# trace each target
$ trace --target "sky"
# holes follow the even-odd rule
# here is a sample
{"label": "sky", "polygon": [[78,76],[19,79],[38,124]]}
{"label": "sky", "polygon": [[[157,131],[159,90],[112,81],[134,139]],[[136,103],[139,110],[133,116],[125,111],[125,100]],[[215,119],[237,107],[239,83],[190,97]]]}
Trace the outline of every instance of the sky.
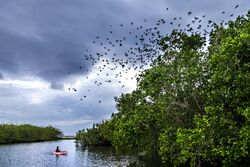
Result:
{"label": "sky", "polygon": [[[118,97],[123,93],[130,92],[136,88],[136,81],[135,76],[139,73],[137,69],[132,68],[126,72],[119,66],[114,71],[110,68],[117,66],[113,63],[109,63],[109,68],[103,68],[101,73],[99,67],[104,65],[106,60],[111,60],[113,54],[117,54],[119,58],[122,58],[123,49],[134,45],[134,38],[130,37],[128,32],[136,33],[135,27],[153,27],[158,19],[164,18],[169,24],[176,17],[182,17],[179,24],[187,24],[195,16],[199,17],[206,15],[205,20],[223,20],[233,19],[238,15],[246,14],[250,7],[250,1],[245,0],[141,0],[25,0],[0,0],[0,123],[6,123],[21,124],[26,123],[41,126],[52,125],[62,130],[65,135],[74,135],[76,131],[89,127],[93,124],[109,118],[113,112],[117,112],[115,105],[114,96]],[[94,63],[86,59],[86,55],[104,52],[101,40],[109,38],[115,39],[127,38],[122,47],[116,46],[107,54],[102,57],[105,61],[98,61]],[[170,32],[176,25],[167,24],[161,31]],[[122,77],[116,78],[117,71],[122,73]],[[130,62],[126,66],[134,67]],[[192,10],[192,15],[186,14]],[[234,9],[236,5],[240,6]]]}

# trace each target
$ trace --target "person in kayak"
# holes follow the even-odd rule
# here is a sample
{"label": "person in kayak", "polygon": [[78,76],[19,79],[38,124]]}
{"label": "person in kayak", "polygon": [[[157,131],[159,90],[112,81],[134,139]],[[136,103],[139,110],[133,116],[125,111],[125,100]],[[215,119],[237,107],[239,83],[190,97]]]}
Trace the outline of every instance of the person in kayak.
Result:
{"label": "person in kayak", "polygon": [[55,152],[60,152],[59,146],[58,145]]}

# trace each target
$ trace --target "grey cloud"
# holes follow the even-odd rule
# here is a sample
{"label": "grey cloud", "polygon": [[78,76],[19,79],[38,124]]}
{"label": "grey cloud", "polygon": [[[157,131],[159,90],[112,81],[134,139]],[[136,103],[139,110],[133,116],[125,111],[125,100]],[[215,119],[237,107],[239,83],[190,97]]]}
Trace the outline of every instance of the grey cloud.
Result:
{"label": "grey cloud", "polygon": [[[9,85],[9,86],[0,85],[0,123],[28,123],[32,124],[45,126],[50,124],[54,126],[58,127],[63,130],[67,134],[74,134],[78,130],[90,127],[91,124],[95,122],[99,122],[110,117],[111,113],[115,111],[114,105],[114,101],[111,102],[107,99],[113,99],[113,96],[118,93],[117,90],[95,90],[99,92],[98,96],[91,92],[87,95],[89,97],[84,101],[80,101],[82,94],[77,92],[76,94],[69,94],[62,92],[58,95],[50,97],[51,96],[47,95],[43,98],[44,90],[26,89],[21,89],[17,87]],[[101,104],[97,103],[98,99],[102,100]],[[35,100],[39,97],[38,101]],[[50,91],[55,91],[53,90],[47,90]],[[40,103],[39,99],[42,100]]]}
{"label": "grey cloud", "polygon": [[54,82],[51,82],[51,89],[59,90],[63,90],[64,88],[64,84],[62,83],[56,82],[52,81]]}
{"label": "grey cloud", "polygon": [[[46,80],[57,80],[67,77],[68,72],[75,73],[84,73],[83,69],[80,71],[78,67],[81,65],[85,69],[90,68],[89,62],[84,61],[82,51],[95,35],[94,32],[99,33],[110,18],[113,22],[117,16],[113,13],[121,12],[124,7],[112,2],[112,1],[104,3],[101,0],[95,1],[51,1],[46,0],[42,1],[28,1],[3,2],[0,6],[1,13],[0,18],[0,70],[6,71],[15,74],[20,74],[25,75],[34,74]],[[112,11],[108,9],[112,7]]]}
{"label": "grey cloud", "polygon": [[0,80],[3,80],[4,78],[3,74],[0,72]]}
{"label": "grey cloud", "polygon": [[[96,51],[90,44],[96,35],[107,36],[109,31],[109,26],[111,23],[115,27],[121,23],[128,24],[132,20],[139,24],[143,22],[143,17],[149,18],[148,25],[154,25],[151,21],[157,17],[167,19],[171,19],[172,16],[186,16],[187,11],[195,9],[194,13],[197,14],[209,13],[209,17],[214,18],[220,13],[220,9],[226,8],[231,10],[236,2],[230,1],[210,1],[212,0],[198,1],[193,0],[188,2],[184,1],[177,1],[171,0],[166,2],[162,0],[152,1],[143,0],[141,1],[121,1],[111,0],[107,1],[99,0],[86,1],[78,0],[73,1],[61,0],[38,0],[36,1],[28,0],[22,1],[2,1],[0,7],[1,12],[0,19],[0,70],[11,73],[17,77],[27,75],[35,75],[47,80],[61,80],[67,77],[69,72],[76,74],[85,74],[85,70],[91,68],[90,62],[83,60],[83,51],[86,47],[93,51]],[[114,29],[113,37],[124,36],[124,32],[131,30],[127,27],[123,29]],[[240,5],[244,7],[248,3],[241,0]],[[165,11],[166,6],[170,8],[169,12]],[[79,68],[80,65],[84,67],[81,71]],[[171,27],[166,28],[171,30]]]}

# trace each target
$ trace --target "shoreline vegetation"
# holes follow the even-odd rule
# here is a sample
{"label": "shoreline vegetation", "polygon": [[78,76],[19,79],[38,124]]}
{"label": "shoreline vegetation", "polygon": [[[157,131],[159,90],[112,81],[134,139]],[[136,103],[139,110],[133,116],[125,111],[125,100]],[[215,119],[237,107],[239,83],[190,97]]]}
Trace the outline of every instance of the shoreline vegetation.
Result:
{"label": "shoreline vegetation", "polygon": [[84,146],[95,146],[112,145],[117,151],[126,151],[142,153],[147,156],[158,156],[163,163],[170,164],[170,166],[248,166],[250,161],[250,61],[250,10],[246,16],[238,16],[236,20],[230,21],[225,24],[217,24],[210,20],[208,26],[212,28],[208,35],[203,35],[190,28],[190,31],[173,30],[171,34],[159,39],[159,43],[162,53],[152,64],[151,68],[142,72],[137,79],[137,88],[132,93],[122,94],[119,98],[115,98],[116,104],[117,112],[112,114],[110,119],[97,124],[94,124],[92,128],[81,130],[77,132],[76,137],[77,142]]}
{"label": "shoreline vegetation", "polygon": [[10,144],[15,143],[34,142],[47,141],[54,140],[58,140],[62,138],[63,137],[63,133],[58,129],[51,126],[44,127],[36,126],[28,124],[15,125],[11,124],[0,124],[0,144]]}

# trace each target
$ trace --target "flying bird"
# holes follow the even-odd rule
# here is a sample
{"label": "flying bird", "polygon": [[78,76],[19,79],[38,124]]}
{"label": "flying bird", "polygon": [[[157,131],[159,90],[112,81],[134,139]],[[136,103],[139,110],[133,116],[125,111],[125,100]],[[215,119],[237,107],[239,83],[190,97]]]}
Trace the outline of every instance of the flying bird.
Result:
{"label": "flying bird", "polygon": [[[159,17],[152,25],[150,20],[143,17],[142,18],[143,25],[137,24],[137,22],[128,21],[129,29],[127,30],[121,27],[126,27],[124,23],[114,26],[110,25],[110,29],[105,32],[109,35],[99,34],[98,36],[94,36],[94,40],[92,44],[96,46],[92,48],[101,48],[96,51],[92,51],[92,49],[85,49],[85,54],[83,58],[93,66],[97,66],[96,76],[101,76],[93,81],[92,81],[95,87],[93,89],[101,87],[101,86],[115,83],[124,88],[126,84],[122,82],[124,79],[129,80],[137,79],[137,76],[126,76],[123,74],[129,74],[130,70],[134,70],[139,73],[146,69],[154,64],[153,61],[158,60],[157,59],[161,52],[161,46],[159,46],[161,39],[165,37],[165,36],[161,30],[172,24],[174,28],[177,28],[176,32],[191,34],[199,33],[205,36],[211,32],[211,27],[215,26],[217,22],[209,20],[209,16],[199,15],[194,17],[185,24],[181,21],[182,17],[178,16],[174,17],[170,20],[165,19],[165,16]],[[86,94],[80,99],[82,101],[88,97],[89,89]],[[88,67],[85,64],[77,67],[81,69]],[[207,25],[202,25],[208,20],[207,29],[203,29]],[[188,16],[193,15],[192,11],[187,12]],[[77,91],[74,87],[68,90]],[[98,104],[102,102],[101,100],[97,99]],[[234,8],[239,8],[237,4]],[[86,70],[88,73],[93,71]],[[170,8],[164,8],[168,11]],[[224,10],[221,14],[225,14]],[[119,34],[113,33],[115,32],[119,32]],[[86,76],[87,80],[88,76]]]}

